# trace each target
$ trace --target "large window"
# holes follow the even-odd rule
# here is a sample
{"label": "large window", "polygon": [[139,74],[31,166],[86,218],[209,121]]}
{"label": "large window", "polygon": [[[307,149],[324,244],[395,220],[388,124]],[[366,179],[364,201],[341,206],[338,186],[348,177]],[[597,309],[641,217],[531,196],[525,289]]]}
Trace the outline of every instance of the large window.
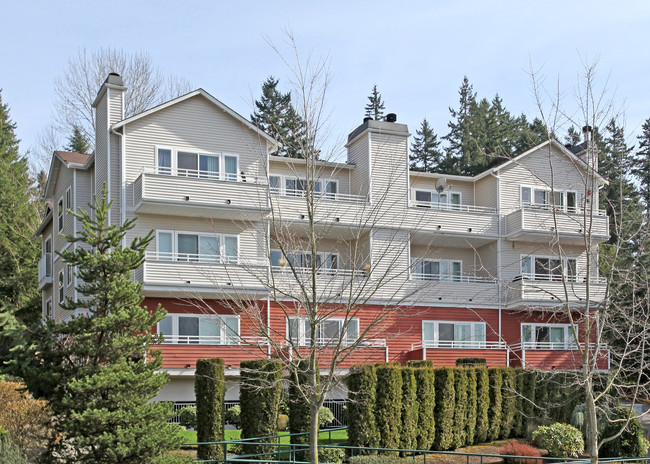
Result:
{"label": "large window", "polygon": [[[280,250],[271,250],[271,266],[290,269],[292,265],[295,268],[305,268],[307,269],[312,267],[312,253],[299,251],[300,252],[288,253],[285,257]],[[339,269],[339,254],[328,252],[318,252],[316,256],[316,266],[320,273],[334,272]]]}
{"label": "large window", "polygon": [[210,262],[221,263],[238,263],[238,238],[236,235],[216,234],[201,234],[189,232],[171,231],[157,231],[157,259],[161,260],[178,261]]}
{"label": "large window", "polygon": [[434,348],[484,348],[486,340],[486,324],[483,322],[461,322],[439,321],[423,321],[422,332],[425,347]]}
{"label": "large window", "polygon": [[53,309],[52,300],[50,297],[45,303],[45,317],[50,319],[54,319],[54,314]]}
{"label": "large window", "polygon": [[416,280],[454,281],[460,281],[462,276],[462,261],[456,260],[444,260],[422,259],[414,260],[412,277]]}
{"label": "large window", "polygon": [[174,150],[170,148],[158,148],[156,154],[156,163],[157,173],[162,174],[173,174],[186,177],[195,177],[235,181],[239,180],[239,169],[238,156],[233,154],[217,153],[210,154],[180,150]]}
{"label": "large window", "polygon": [[52,277],[52,240],[51,236],[44,241],[43,246],[43,256],[45,260],[45,267],[44,271],[45,273],[44,277]]}
{"label": "large window", "polygon": [[71,187],[70,187],[66,190],[65,201],[65,206],[66,210],[73,210],[74,206],[73,204],[72,191]]}
{"label": "large window", "polygon": [[[316,332],[316,344],[326,346],[338,345],[340,340],[344,346],[354,343],[359,337],[359,319],[351,319],[337,318],[332,318],[321,321]],[[295,345],[305,346],[310,344],[311,340],[311,324],[307,318],[291,317],[287,321],[287,338]]]}
{"label": "large window", "polygon": [[564,211],[574,213],[578,211],[577,204],[577,192],[570,190],[553,190],[546,188],[527,186],[521,186],[520,193],[520,203],[522,207],[529,207],[545,209],[555,208],[558,211]]}
{"label": "large window", "polygon": [[570,324],[521,324],[521,338],[524,349],[555,350],[560,350],[575,349],[576,345]]}
{"label": "large window", "polygon": [[63,232],[64,228],[64,211],[65,213],[64,204],[64,199],[62,196],[59,201],[57,206],[58,222],[58,227],[57,231],[59,232]]}
{"label": "large window", "polygon": [[240,325],[238,316],[232,315],[203,315],[181,314],[167,314],[164,320],[158,323],[158,333],[163,334],[165,339],[163,343],[168,344],[198,344],[231,345],[239,343]]}
{"label": "large window", "polygon": [[[270,192],[273,194],[291,196],[305,196],[307,189],[307,180],[289,176],[269,175],[269,180]],[[314,196],[318,198],[337,199],[339,191],[337,180],[332,180],[320,179],[314,181]]]}
{"label": "large window", "polygon": [[453,210],[459,210],[461,207],[461,192],[446,192],[440,193],[434,190],[413,189],[413,195],[415,202],[415,206],[427,208]]}
{"label": "large window", "polygon": [[558,257],[550,257],[531,255],[521,256],[521,275],[522,279],[552,281],[561,281],[565,276],[568,281],[573,282],[577,281],[577,260],[573,258],[562,259]]}

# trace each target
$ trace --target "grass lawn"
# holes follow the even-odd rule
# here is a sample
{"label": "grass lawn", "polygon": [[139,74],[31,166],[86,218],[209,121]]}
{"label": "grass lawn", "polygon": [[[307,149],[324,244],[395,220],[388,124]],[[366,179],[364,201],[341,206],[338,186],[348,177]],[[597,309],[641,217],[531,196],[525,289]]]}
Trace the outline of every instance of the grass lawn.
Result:
{"label": "grass lawn", "polygon": [[[331,432],[331,442],[335,443],[342,442],[347,440],[347,430],[336,430]],[[184,443],[197,443],[197,438],[196,431],[188,431],[181,431]],[[225,432],[225,440],[230,440],[239,439],[241,435],[241,430],[226,429]],[[319,442],[322,444],[329,444],[330,442],[329,438],[330,434],[328,431],[324,430],[320,432],[320,437]],[[281,437],[281,443],[289,443],[289,436]],[[288,435],[287,431],[284,435]]]}

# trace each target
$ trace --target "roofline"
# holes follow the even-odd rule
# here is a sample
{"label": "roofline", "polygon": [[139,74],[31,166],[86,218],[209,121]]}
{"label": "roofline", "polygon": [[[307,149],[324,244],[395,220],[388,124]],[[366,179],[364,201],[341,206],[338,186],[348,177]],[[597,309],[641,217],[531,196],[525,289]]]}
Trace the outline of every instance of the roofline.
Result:
{"label": "roofline", "polygon": [[53,210],[50,208],[47,212],[41,223],[34,233],[34,237],[37,237],[41,235],[43,231],[52,220],[53,214]]}
{"label": "roofline", "polygon": [[86,170],[91,166],[94,161],[94,153],[90,154],[88,158],[84,164],[74,163],[68,163],[58,154],[58,150],[54,150],[48,174],[47,181],[44,192],[44,198],[48,198],[47,193],[54,178],[53,173],[56,160],[61,163],[66,167],[72,169],[77,169]]}
{"label": "roofline", "polygon": [[428,172],[409,170],[409,175],[411,176],[433,178],[441,178],[443,177],[449,180],[472,182],[475,180],[475,176],[454,175],[435,172]]}
{"label": "roofline", "polygon": [[238,120],[250,129],[256,132],[269,142],[275,149],[279,146],[278,142],[265,132],[253,124],[247,119],[242,116],[201,88],[193,91],[169,101],[161,104],[135,115],[118,122],[112,125],[112,129],[117,129],[137,120],[196,96],[201,95],[209,101],[217,106],[231,116]]}
{"label": "roofline", "polygon": [[[314,164],[319,166],[336,168],[341,169],[355,169],[357,164],[349,163],[344,163],[328,161],[320,160],[315,160]],[[295,158],[276,155],[269,155],[269,161],[278,162],[282,162],[294,164],[306,164],[306,160],[303,158]]]}
{"label": "roofline", "polygon": [[124,91],[128,88],[126,86],[122,86],[113,84],[106,82],[104,82],[101,87],[97,95],[92,104],[93,109],[94,108],[98,105],[100,100],[103,96],[105,93],[107,88],[115,89],[116,90]]}

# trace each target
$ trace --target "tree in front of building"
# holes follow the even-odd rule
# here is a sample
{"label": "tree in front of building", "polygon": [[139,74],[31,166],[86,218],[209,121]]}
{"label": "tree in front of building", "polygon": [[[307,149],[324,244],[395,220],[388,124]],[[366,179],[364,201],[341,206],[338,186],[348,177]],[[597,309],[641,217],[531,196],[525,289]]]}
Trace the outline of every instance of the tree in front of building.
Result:
{"label": "tree in front of building", "polygon": [[418,129],[411,148],[410,157],[410,169],[415,171],[430,172],[435,172],[440,164],[444,155],[440,148],[440,141],[425,117],[422,123],[420,129]]}
{"label": "tree in front of building", "polygon": [[382,120],[384,117],[385,104],[377,88],[377,85],[374,85],[371,94],[367,97],[369,102],[364,108],[365,110],[365,117],[370,117],[376,120]]}
{"label": "tree in front of building", "polygon": [[68,140],[68,145],[65,147],[67,151],[82,153],[89,153],[90,150],[89,145],[79,126],[75,125],[73,127],[73,132]]}
{"label": "tree in front of building", "polygon": [[150,328],[165,317],[165,311],[160,307],[152,309],[142,307],[141,284],[132,280],[133,271],[143,265],[145,249],[154,235],[134,238],[128,246],[123,245],[123,239],[134,226],[134,219],[119,226],[107,223],[110,206],[105,186],[101,198],[91,205],[92,212],[81,211],[75,215],[83,226],[77,237],[66,237],[74,245],[59,254],[64,262],[75,269],[80,283],[76,288],[80,296],[77,302],[68,298],[61,308],[76,315],[63,322],[48,321],[35,329],[24,343],[13,350],[20,373],[32,394],[47,401],[56,419],[52,427],[63,438],[51,451],[68,463],[170,463],[179,461],[166,455],[169,450],[177,448],[181,440],[177,427],[166,423],[172,413],[170,404],[150,401],[168,381],[168,374],[159,372],[162,364],[160,351],[152,350],[152,345],[160,343],[160,336],[150,333]]}

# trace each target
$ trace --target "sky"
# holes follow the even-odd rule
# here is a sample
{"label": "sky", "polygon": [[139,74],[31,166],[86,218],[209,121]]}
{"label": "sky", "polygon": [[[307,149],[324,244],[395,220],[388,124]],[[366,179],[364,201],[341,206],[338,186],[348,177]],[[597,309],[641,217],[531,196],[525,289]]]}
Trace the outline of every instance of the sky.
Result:
{"label": "sky", "polygon": [[247,118],[265,80],[270,74],[280,79],[280,87],[288,91],[290,71],[269,43],[290,57],[283,30],[291,29],[301,56],[326,57],[332,78],[326,98],[332,137],[339,141],[363,121],[364,107],[373,85],[377,85],[389,112],[393,112],[414,134],[425,116],[440,137],[448,132],[449,108],[458,106],[458,88],[466,75],[480,97],[492,98],[498,92],[511,114],[525,113],[530,119],[539,115],[529,71],[535,69],[551,95],[559,88],[566,113],[577,115],[575,100],[578,78],[587,64],[597,61],[596,89],[604,89],[624,118],[629,142],[633,145],[645,119],[650,118],[650,47],[650,2],[646,1],[395,1],[234,1],[227,2],[207,1],[19,1],[1,0],[3,45],[0,49],[0,86],[3,102],[8,103],[24,153],[34,149],[39,134],[52,118],[54,79],[65,74],[70,57],[84,47],[90,51],[103,47],[148,53],[163,73],[188,80],[194,88],[202,88]]}

